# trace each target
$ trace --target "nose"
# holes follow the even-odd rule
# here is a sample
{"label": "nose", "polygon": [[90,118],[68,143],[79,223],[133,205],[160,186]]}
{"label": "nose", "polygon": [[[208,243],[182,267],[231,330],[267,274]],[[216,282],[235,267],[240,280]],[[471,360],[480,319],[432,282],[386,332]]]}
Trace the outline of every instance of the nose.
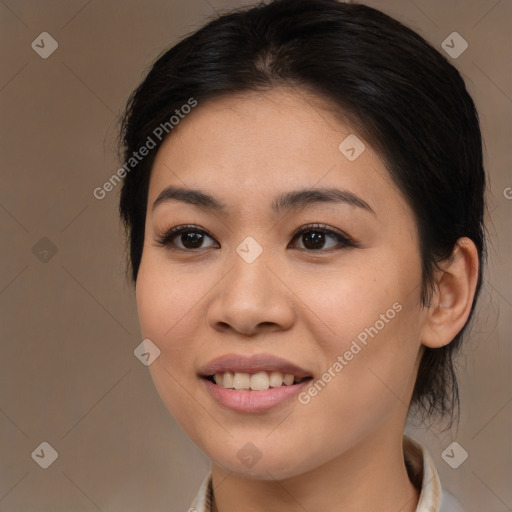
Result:
{"label": "nose", "polygon": [[236,253],[230,260],[231,266],[228,273],[215,289],[216,294],[207,311],[207,322],[209,326],[218,331],[226,332],[231,329],[246,336],[254,336],[261,332],[271,332],[290,329],[294,321],[295,313],[292,303],[293,294],[290,290],[289,285],[293,290],[293,284],[287,283],[280,273],[276,264],[264,256],[265,250],[261,255],[250,264]]}

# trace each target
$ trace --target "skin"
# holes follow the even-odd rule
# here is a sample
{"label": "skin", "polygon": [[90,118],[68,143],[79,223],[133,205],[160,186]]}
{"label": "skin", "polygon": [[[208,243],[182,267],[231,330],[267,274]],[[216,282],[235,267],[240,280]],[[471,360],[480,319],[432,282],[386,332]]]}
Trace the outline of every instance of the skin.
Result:
{"label": "skin", "polygon": [[[476,284],[478,260],[473,242],[462,238],[451,260],[436,275],[437,287],[429,310],[420,303],[421,264],[416,223],[408,203],[394,185],[382,161],[365,140],[366,150],[354,161],[349,161],[337,147],[354,130],[334,118],[323,101],[300,90],[281,88],[267,92],[234,95],[200,105],[176,127],[157,153],[150,181],[144,249],[135,290],[142,336],[151,339],[162,352],[149,368],[163,402],[179,424],[212,461],[215,511],[269,511],[373,510],[411,512],[417,508],[418,493],[409,480],[403,460],[402,439],[422,346],[438,347],[450,342],[468,318]],[[208,394],[198,374],[199,368],[218,356],[229,353],[278,355],[308,370],[317,381],[349,347],[358,334],[374,324],[396,302],[403,308],[306,406],[293,399],[265,413],[240,413],[222,407]],[[321,203],[277,215],[269,208],[276,194],[301,188],[332,187],[346,189],[366,201],[375,213],[344,203]],[[151,208],[157,196],[169,185],[200,189],[228,204],[225,214],[174,200]],[[305,235],[294,236],[298,228],[316,222],[341,231],[357,241],[358,247],[342,246],[330,234],[316,251]],[[207,232],[199,249],[185,249],[180,235],[174,239],[174,250],[156,242],[171,227],[190,224]],[[236,247],[250,235],[264,250],[251,265],[238,255]],[[261,453],[261,459],[249,469],[236,455],[250,441]]]}

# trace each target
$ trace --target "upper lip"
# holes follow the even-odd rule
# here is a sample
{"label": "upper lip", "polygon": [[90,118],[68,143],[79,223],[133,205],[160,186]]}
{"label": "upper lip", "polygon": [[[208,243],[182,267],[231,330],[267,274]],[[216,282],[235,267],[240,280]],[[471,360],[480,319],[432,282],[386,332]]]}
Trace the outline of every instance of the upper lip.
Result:
{"label": "upper lip", "polygon": [[253,373],[261,371],[278,371],[284,374],[290,374],[300,378],[309,377],[312,375],[301,367],[282,358],[268,354],[247,355],[237,354],[228,354],[213,359],[199,370],[199,374],[204,377],[210,376],[219,373],[230,372]]}

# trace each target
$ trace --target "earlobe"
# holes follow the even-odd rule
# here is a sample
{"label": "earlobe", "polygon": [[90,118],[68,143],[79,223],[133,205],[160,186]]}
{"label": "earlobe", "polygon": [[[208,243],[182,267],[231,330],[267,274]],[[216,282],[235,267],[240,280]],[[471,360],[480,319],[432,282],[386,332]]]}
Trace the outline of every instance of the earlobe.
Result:
{"label": "earlobe", "polygon": [[458,240],[451,257],[447,260],[439,264],[439,268],[435,274],[435,287],[429,306],[426,310],[424,323],[421,334],[421,340],[424,345],[431,348],[439,348],[451,342],[464,326],[470,314],[477,285],[479,265],[478,252],[474,242],[465,237]]}

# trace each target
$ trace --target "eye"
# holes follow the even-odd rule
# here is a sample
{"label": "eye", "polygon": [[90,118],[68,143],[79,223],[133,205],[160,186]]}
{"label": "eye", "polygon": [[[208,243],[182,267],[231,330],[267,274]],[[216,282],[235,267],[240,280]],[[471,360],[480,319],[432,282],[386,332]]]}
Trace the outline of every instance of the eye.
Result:
{"label": "eye", "polygon": [[300,236],[304,243],[305,247],[299,248],[307,250],[316,251],[321,250],[326,241],[326,237],[330,237],[336,240],[337,244],[334,244],[334,248],[337,245],[343,247],[357,247],[356,242],[342,232],[328,228],[325,225],[315,224],[304,226],[297,231],[293,239],[294,239]]}
{"label": "eye", "polygon": [[[301,236],[304,247],[299,247],[299,249],[309,251],[317,251],[325,249],[326,238],[330,238],[335,240],[334,247],[358,247],[357,243],[348,236],[340,231],[334,230],[320,224],[312,224],[301,227],[294,235],[292,241]],[[214,240],[206,231],[193,225],[176,226],[169,230],[161,237],[156,240],[158,244],[172,250],[192,251],[213,246],[202,246],[203,242],[208,238]],[[179,245],[175,240],[179,240]]]}
{"label": "eye", "polygon": [[[186,225],[184,226],[180,226],[173,228],[166,232],[164,236],[158,239],[157,243],[170,249],[192,250],[197,249],[202,249],[201,245],[205,238],[206,237],[211,238],[205,231],[192,225]],[[182,246],[177,246],[173,239],[177,239],[181,242]]]}

